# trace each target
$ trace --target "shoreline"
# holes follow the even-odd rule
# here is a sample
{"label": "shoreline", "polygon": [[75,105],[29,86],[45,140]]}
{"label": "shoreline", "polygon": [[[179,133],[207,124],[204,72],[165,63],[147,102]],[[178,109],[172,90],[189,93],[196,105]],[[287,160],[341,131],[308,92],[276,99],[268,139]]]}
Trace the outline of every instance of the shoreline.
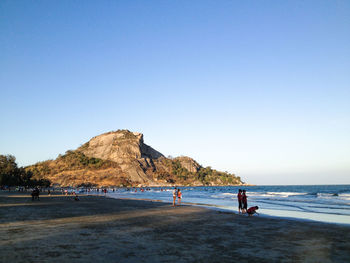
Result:
{"label": "shoreline", "polygon": [[54,194],[50,196],[42,194],[39,201],[32,202],[29,194],[0,192],[0,262],[50,262],[54,261],[71,262],[100,262],[108,260],[115,262],[228,262],[236,261],[249,262],[301,262],[305,261],[324,262],[346,262],[350,260],[350,228],[333,224],[261,217],[249,217],[202,207],[187,205],[173,207],[168,203],[151,201],[120,199],[94,195],[80,195],[80,201],[74,201],[73,197]]}
{"label": "shoreline", "polygon": [[[305,222],[312,222],[328,224],[332,224],[350,228],[350,221],[346,223],[338,222],[325,221],[307,218],[292,216],[284,216],[272,215],[260,212],[259,213],[259,217],[264,218],[287,220]],[[224,206],[213,205],[211,204],[206,204],[187,202],[181,202],[182,205],[184,205],[200,207],[216,211],[226,212],[241,216],[247,216],[247,214],[240,214],[236,211]],[[140,198],[114,197],[106,195],[107,198],[127,200],[158,202],[160,202],[168,204],[172,204],[172,201],[166,201],[158,199],[142,198]],[[283,210],[273,210],[275,211],[288,213],[287,211]],[[97,196],[103,196],[101,195],[95,194],[97,195],[92,194],[88,194],[88,195]],[[312,213],[316,215],[322,214],[320,213]],[[298,213],[295,211],[291,213]],[[268,209],[263,209],[266,210]]]}
{"label": "shoreline", "polygon": [[[350,216],[341,214],[333,213],[328,213],[313,211],[299,211],[295,210],[283,209],[274,208],[272,209],[267,206],[262,206],[261,207],[259,203],[260,210],[258,211],[261,217],[296,220],[304,221],[319,222],[342,225],[345,226],[350,226]],[[229,201],[223,199],[221,204],[217,198],[213,203],[211,200],[205,198],[200,200],[195,200],[190,196],[182,200],[182,204],[195,205],[193,206],[206,207],[212,209],[223,211],[227,211],[236,214],[238,214],[235,204],[235,200]],[[107,195],[113,198],[125,198],[135,200],[140,200],[159,201],[167,203],[172,203],[171,193],[169,196],[164,196],[164,194],[157,196],[152,194],[150,195],[146,190],[145,193],[137,192],[118,192],[108,192]],[[103,195],[101,192],[101,194],[95,193],[98,195]],[[145,195],[142,198],[141,195]],[[254,199],[253,202],[254,205]]]}

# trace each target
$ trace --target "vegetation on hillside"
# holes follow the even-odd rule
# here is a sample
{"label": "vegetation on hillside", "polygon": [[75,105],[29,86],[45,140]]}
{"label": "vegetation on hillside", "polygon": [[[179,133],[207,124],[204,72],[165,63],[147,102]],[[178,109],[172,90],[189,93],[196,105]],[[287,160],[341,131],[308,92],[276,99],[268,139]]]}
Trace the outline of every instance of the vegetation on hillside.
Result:
{"label": "vegetation on hillside", "polygon": [[40,186],[47,187],[51,184],[49,180],[43,178],[38,180],[32,178],[34,174],[30,171],[26,171],[23,167],[18,167],[16,162],[16,158],[11,155],[0,155],[0,186],[25,186],[29,187]]}
{"label": "vegetation on hillside", "polygon": [[162,161],[163,165],[170,168],[168,173],[165,171],[157,171],[157,179],[165,180],[169,183],[173,183],[189,185],[194,182],[198,181],[204,185],[209,185],[213,184],[220,185],[232,185],[241,183],[241,178],[227,172],[221,172],[211,168],[212,167],[200,167],[197,172],[191,172],[182,166],[180,161],[175,159],[163,159]]}
{"label": "vegetation on hillside", "polygon": [[58,159],[58,162],[62,162],[66,164],[68,167],[75,168],[89,168],[96,169],[109,167],[113,166],[113,162],[96,158],[91,158],[78,151],[74,151],[68,150],[64,155],[60,155]]}
{"label": "vegetation on hillside", "polygon": [[31,171],[36,178],[41,178],[51,174],[59,173],[64,171],[84,169],[92,170],[103,169],[114,167],[117,165],[114,162],[97,158],[91,158],[78,151],[74,151],[68,150],[64,155],[60,155],[55,161],[49,161],[39,162],[33,165],[26,167],[26,171]]}
{"label": "vegetation on hillside", "polygon": [[205,168],[201,167],[197,174],[198,179],[204,184],[209,185],[211,182],[225,184],[225,185],[240,184],[241,182],[241,178],[227,172],[221,172],[211,168],[210,166],[209,166]]}

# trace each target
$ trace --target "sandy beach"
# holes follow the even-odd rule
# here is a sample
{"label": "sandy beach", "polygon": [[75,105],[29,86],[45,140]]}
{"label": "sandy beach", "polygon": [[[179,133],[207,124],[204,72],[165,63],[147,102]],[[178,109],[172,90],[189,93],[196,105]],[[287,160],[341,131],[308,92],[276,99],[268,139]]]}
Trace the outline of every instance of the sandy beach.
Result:
{"label": "sandy beach", "polygon": [[173,207],[167,203],[116,199],[94,196],[81,196],[79,201],[74,201],[73,197],[56,194],[49,196],[43,194],[38,201],[31,201],[30,193],[11,193],[3,191],[0,195],[0,262],[200,262],[350,262],[350,227],[332,224],[298,221],[274,218],[250,217],[190,206]]}

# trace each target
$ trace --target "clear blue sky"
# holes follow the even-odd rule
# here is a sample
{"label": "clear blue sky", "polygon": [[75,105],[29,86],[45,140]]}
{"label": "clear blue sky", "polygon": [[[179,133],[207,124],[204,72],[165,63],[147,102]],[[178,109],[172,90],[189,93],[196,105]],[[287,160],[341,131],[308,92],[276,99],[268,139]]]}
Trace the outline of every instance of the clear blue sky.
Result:
{"label": "clear blue sky", "polygon": [[305,184],[350,183],[350,1],[81,1],[1,1],[0,2],[0,154],[14,154],[20,166],[54,158],[69,149],[74,149],[94,136],[112,130],[127,129],[144,133],[145,142],[166,155],[189,155],[203,165],[235,173],[247,182],[255,184]]}

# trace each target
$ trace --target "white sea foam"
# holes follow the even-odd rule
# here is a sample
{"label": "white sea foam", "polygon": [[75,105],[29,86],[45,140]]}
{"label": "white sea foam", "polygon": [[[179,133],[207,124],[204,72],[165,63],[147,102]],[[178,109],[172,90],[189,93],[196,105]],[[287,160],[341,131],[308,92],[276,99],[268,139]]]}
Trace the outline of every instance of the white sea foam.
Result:
{"label": "white sea foam", "polygon": [[343,199],[346,200],[350,200],[350,194],[339,194],[338,196]]}
{"label": "white sea foam", "polygon": [[308,193],[300,192],[268,192],[265,194],[271,195],[282,196],[286,197],[300,195],[305,195]]}
{"label": "white sea foam", "polygon": [[237,196],[237,193],[222,193],[222,195],[223,195],[226,196],[224,195],[229,196]]}

